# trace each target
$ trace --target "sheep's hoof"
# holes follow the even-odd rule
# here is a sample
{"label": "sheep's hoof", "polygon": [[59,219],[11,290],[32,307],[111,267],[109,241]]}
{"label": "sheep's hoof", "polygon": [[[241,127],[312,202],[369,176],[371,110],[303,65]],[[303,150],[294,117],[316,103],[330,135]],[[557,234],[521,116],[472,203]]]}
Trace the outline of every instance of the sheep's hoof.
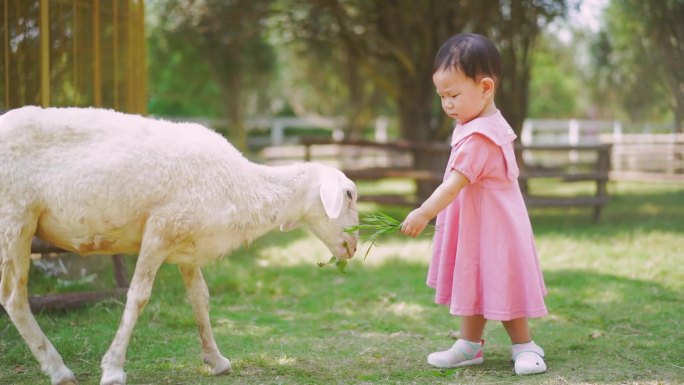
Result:
{"label": "sheep's hoof", "polygon": [[227,359],[224,358],[223,360],[213,367],[211,371],[214,376],[222,375],[230,373],[232,371],[232,367],[231,362]]}
{"label": "sheep's hoof", "polygon": [[100,385],[126,385],[126,375],[123,371],[119,370],[112,370],[108,372],[103,371],[103,375],[100,382]]}

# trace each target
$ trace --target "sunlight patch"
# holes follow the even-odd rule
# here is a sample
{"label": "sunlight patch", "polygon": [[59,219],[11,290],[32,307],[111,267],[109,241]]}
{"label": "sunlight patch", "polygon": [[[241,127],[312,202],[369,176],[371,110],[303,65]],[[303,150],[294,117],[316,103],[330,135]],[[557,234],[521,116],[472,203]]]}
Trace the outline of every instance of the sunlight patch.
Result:
{"label": "sunlight patch", "polygon": [[426,307],[413,303],[407,303],[402,301],[400,302],[391,304],[387,309],[390,312],[398,316],[402,316],[416,318],[424,313]]}
{"label": "sunlight patch", "polygon": [[[310,233],[285,245],[280,245],[258,248],[259,257],[257,264],[264,267],[271,266],[292,266],[329,261],[331,253],[323,243]],[[373,247],[364,261],[363,256],[370,244],[361,242],[353,260],[353,262],[365,265],[376,266],[398,259],[409,262],[417,262],[427,264],[430,258],[432,238],[427,237],[419,239],[401,239],[383,240]]]}
{"label": "sunlight patch", "polygon": [[259,253],[261,257],[258,262],[260,266],[294,266],[304,264],[314,264],[321,261],[327,261],[330,257],[330,252],[324,244],[311,234],[284,245],[279,245],[260,248]]}
{"label": "sunlight patch", "polygon": [[637,210],[639,214],[646,215],[657,215],[662,213],[663,211],[663,207],[661,206],[655,205],[651,203],[645,203],[640,206]]}
{"label": "sunlight patch", "polygon": [[624,296],[614,290],[610,290],[604,287],[599,290],[590,290],[590,293],[586,295],[585,300],[586,303],[601,304],[605,304],[623,302],[624,300]]}
{"label": "sunlight patch", "polygon": [[297,361],[296,359],[283,355],[285,356],[278,357],[276,360],[277,364],[280,365],[292,365],[296,363]]}
{"label": "sunlight patch", "polygon": [[227,334],[244,333],[250,335],[266,335],[272,333],[272,328],[250,324],[241,323],[239,324],[235,321],[230,319],[224,318],[220,318],[216,320],[216,325],[213,330],[217,333],[229,333]]}
{"label": "sunlight patch", "polygon": [[[402,261],[423,263],[427,266],[430,259],[432,248],[431,250],[432,238],[422,238],[420,239],[409,239],[405,240],[395,239],[378,242],[370,251],[364,263],[373,266],[381,265],[393,260],[398,259]],[[362,243],[357,254],[364,253],[370,244]]]}

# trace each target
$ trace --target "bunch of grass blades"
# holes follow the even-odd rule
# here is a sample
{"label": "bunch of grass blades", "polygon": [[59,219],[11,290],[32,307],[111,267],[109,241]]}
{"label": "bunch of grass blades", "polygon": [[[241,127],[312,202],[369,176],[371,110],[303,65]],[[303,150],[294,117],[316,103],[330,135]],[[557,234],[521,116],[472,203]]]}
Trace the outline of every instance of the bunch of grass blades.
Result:
{"label": "bunch of grass blades", "polygon": [[[401,227],[402,222],[382,212],[375,212],[364,216],[358,225],[345,228],[344,232],[354,232],[359,231],[361,240],[365,243],[369,243],[368,247],[364,255],[364,260],[366,259],[372,247],[377,245],[378,239],[387,235],[399,232]],[[339,259],[333,256],[328,262],[321,262],[317,264],[320,268],[334,263],[335,265],[342,273],[346,272],[347,261]],[[427,231],[422,234],[429,234],[434,232],[435,226],[431,224],[426,227]]]}

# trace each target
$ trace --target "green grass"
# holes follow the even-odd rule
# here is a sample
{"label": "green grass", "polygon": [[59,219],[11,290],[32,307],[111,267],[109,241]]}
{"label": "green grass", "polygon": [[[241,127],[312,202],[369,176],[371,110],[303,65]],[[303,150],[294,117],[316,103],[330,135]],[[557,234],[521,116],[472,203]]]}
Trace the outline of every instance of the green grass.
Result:
{"label": "green grass", "polygon": [[[322,244],[306,232],[272,233],[204,270],[212,296],[212,322],[220,350],[233,361],[233,374],[213,378],[201,363],[200,348],[192,314],[175,266],[164,266],[157,277],[152,297],[137,325],[127,355],[126,370],[131,384],[519,384],[684,384],[684,185],[671,183],[613,183],[609,186],[612,199],[599,223],[592,223],[590,208],[530,210],[549,294],[546,301],[551,315],[531,322],[535,339],[547,352],[548,373],[520,379],[512,374],[507,336],[499,323],[487,324],[485,362],[482,366],[455,370],[438,370],[428,367],[424,359],[429,352],[451,346],[450,332],[458,330],[458,319],[449,315],[445,307],[433,304],[433,291],[424,285],[430,247],[430,238],[412,239],[396,234],[380,239],[365,261],[358,255],[347,267],[347,274],[315,264],[329,260],[329,253]],[[41,313],[36,318],[82,384],[99,384],[99,362],[115,333],[122,311],[122,302],[110,301],[65,313]],[[0,314],[0,384],[49,384],[7,317]],[[36,273],[30,286],[33,294],[52,290],[57,286]],[[363,205],[363,213],[380,210],[401,220],[409,209]],[[562,190],[568,187],[549,184],[537,187]],[[360,185],[362,193],[378,186]]]}

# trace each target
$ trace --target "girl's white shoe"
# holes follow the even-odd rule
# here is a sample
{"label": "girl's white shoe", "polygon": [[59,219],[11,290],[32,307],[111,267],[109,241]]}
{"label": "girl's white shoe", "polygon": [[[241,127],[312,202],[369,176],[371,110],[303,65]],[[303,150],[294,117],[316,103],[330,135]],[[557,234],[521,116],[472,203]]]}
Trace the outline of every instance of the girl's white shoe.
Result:
{"label": "girl's white shoe", "polygon": [[544,350],[532,341],[524,344],[516,344],[512,345],[512,359],[514,363],[514,368],[516,375],[525,375],[541,373],[545,372],[547,369],[544,359]]}
{"label": "girl's white shoe", "polygon": [[444,351],[434,352],[428,355],[427,362],[431,365],[440,368],[452,368],[480,364],[483,362],[483,357],[482,346],[485,342],[476,343],[461,339],[458,339],[450,349]]}

